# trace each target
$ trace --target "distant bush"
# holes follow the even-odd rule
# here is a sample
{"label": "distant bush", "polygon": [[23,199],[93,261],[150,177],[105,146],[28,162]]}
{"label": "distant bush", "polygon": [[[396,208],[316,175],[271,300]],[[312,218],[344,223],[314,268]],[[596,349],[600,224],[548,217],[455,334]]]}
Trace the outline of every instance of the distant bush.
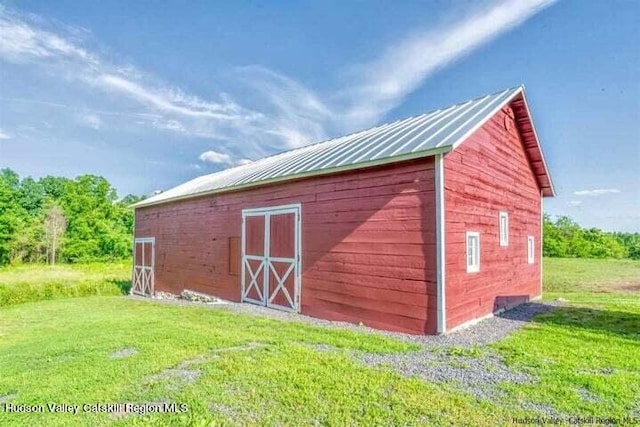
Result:
{"label": "distant bush", "polygon": [[101,263],[78,265],[59,265],[55,266],[37,265],[22,265],[0,268],[0,307],[29,302],[62,298],[101,295],[106,296],[127,294],[130,288],[130,264],[125,262],[117,263]]}
{"label": "distant bush", "polygon": [[605,232],[597,228],[584,229],[569,217],[560,215],[554,222],[549,214],[544,214],[543,256],[552,257],[575,258],[589,258],[640,259],[640,233]]}
{"label": "distant bush", "polygon": [[114,280],[105,280],[96,282],[80,282],[71,284],[59,282],[52,282],[41,284],[0,285],[0,307],[29,302],[69,297],[78,297],[100,295],[120,295],[127,292],[121,284]]}

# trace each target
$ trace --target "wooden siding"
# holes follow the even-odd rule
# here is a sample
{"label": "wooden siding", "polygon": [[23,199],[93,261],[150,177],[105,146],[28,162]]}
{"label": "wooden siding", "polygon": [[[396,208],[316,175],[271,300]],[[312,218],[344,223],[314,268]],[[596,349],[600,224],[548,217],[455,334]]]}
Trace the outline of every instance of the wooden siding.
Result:
{"label": "wooden siding", "polygon": [[[187,288],[238,301],[241,293],[240,276],[229,275],[229,238],[241,236],[241,210],[245,209],[301,203],[302,245],[301,312],[312,316],[364,324],[376,328],[422,334],[436,332],[436,286],[434,162],[431,158],[414,161],[211,196],[137,209],[135,230],[138,237],[156,237],[155,289],[178,293]],[[249,242],[249,246],[259,251],[260,242]]]}
{"label": "wooden siding", "polygon": [[[446,261],[446,304],[447,330],[500,309],[516,305],[541,294],[540,268],[540,249],[541,193],[524,148],[513,111],[510,107],[505,107],[458,148],[444,156]],[[480,232],[480,271],[476,273],[466,273],[466,247],[465,234],[468,230]],[[508,246],[500,246],[499,235],[499,214],[502,210],[508,212],[509,224],[509,235]],[[527,236],[535,236],[535,264],[527,264]]]}

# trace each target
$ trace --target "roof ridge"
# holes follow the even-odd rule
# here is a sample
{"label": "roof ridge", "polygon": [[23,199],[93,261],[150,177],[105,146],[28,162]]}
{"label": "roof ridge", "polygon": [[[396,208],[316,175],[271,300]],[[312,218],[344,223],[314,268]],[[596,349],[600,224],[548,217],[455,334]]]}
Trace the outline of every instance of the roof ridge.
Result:
{"label": "roof ridge", "polygon": [[[465,129],[457,127],[447,130],[455,121],[461,121],[463,125],[471,127],[481,121],[491,109],[485,112],[492,104],[504,97],[509,98],[519,91],[524,89],[523,84],[430,111],[379,124],[369,128],[276,153],[245,164],[238,165],[196,177],[133,206],[142,206],[238,188],[340,170],[360,168],[369,165],[393,162],[408,158],[428,156],[432,152],[445,150],[450,144],[442,144],[453,136],[452,132],[457,132]],[[415,134],[429,136],[426,140],[422,138],[414,138]],[[399,147],[391,152],[387,151],[395,144]],[[425,119],[431,115],[433,119]]]}
{"label": "roof ridge", "polygon": [[253,160],[248,163],[235,165],[231,167],[193,178],[194,179],[201,177],[215,175],[227,171],[243,167],[256,162],[266,160],[284,154],[337,140],[342,138],[347,139],[354,136],[386,126],[396,124],[405,121],[432,114],[459,106],[472,103],[476,101],[513,90],[524,88],[523,84],[522,84],[488,94],[478,96],[474,98],[448,105],[444,107],[405,117],[388,122],[384,122],[368,128],[323,140],[271,154],[256,160]]}

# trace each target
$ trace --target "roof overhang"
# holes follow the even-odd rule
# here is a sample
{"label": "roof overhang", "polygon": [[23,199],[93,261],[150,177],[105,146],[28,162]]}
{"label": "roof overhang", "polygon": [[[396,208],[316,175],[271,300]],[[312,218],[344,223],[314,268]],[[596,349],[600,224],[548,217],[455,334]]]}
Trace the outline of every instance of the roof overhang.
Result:
{"label": "roof overhang", "polygon": [[[275,176],[253,181],[247,180],[233,183],[215,188],[189,192],[185,194],[170,194],[184,186],[168,190],[169,194],[155,196],[130,206],[136,208],[151,206],[210,195],[255,188],[278,183],[368,168],[405,161],[429,157],[453,150],[465,141],[475,132],[490,120],[498,112],[507,105],[511,106],[520,135],[533,172],[544,197],[550,197],[555,196],[553,185],[526,99],[524,87],[520,86],[506,90],[500,93],[484,97],[481,101],[491,96],[495,99],[509,93],[497,103],[489,104],[454,130],[465,129],[464,133],[457,135],[455,140],[423,149],[371,160],[337,166],[327,166],[316,169],[301,172]],[[467,129],[463,127],[482,111],[482,119],[477,121]],[[190,185],[191,181],[183,185]],[[206,176],[195,179],[207,178]],[[469,100],[466,104],[473,102]]]}
{"label": "roof overhang", "polygon": [[445,153],[452,150],[452,145],[444,146],[412,153],[365,162],[337,167],[323,169],[264,180],[206,191],[168,198],[156,201],[151,201],[143,200],[130,206],[132,209],[169,203],[187,199],[248,189],[260,187],[268,185],[319,176],[328,175],[344,172],[386,165],[406,161],[429,157],[433,156],[437,154]]}
{"label": "roof overhang", "polygon": [[534,124],[523,87],[522,90],[514,96],[511,102],[511,107],[514,111],[516,123],[523,141],[524,148],[528,156],[531,167],[541,189],[544,197],[554,197],[556,193],[553,184],[538,136]]}
{"label": "roof overhang", "polygon": [[489,121],[496,113],[506,106],[511,106],[515,116],[515,120],[533,173],[544,197],[555,197],[555,190],[552,181],[543,153],[542,149],[533,121],[526,97],[524,86],[520,86],[512,95],[500,104],[496,105],[492,113],[486,116],[486,119],[478,124],[466,134],[459,138],[453,145],[453,150],[468,139],[470,135],[476,131]]}

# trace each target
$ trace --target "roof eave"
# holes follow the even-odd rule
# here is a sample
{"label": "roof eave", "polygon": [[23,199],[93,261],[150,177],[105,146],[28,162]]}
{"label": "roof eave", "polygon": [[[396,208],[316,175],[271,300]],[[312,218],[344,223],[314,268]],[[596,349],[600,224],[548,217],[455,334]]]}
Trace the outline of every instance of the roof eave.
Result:
{"label": "roof eave", "polygon": [[272,184],[343,172],[356,170],[391,164],[404,161],[413,160],[430,157],[439,154],[445,153],[453,149],[452,144],[416,152],[364,162],[336,167],[317,170],[279,177],[238,185],[209,190],[185,195],[166,198],[153,201],[153,197],[130,205],[133,209],[159,205],[200,197],[264,186]]}
{"label": "roof eave", "polygon": [[544,197],[555,197],[556,193],[553,184],[544,156],[531,114],[528,102],[527,102],[524,85],[520,85],[514,93],[504,101],[493,108],[491,112],[487,114],[485,119],[479,122],[471,129],[456,140],[453,144],[453,149],[455,149],[471,136],[475,132],[483,126],[499,111],[507,105],[514,101],[518,96],[522,96],[525,106],[527,117],[531,125],[539,153],[541,158],[545,176],[549,182],[549,186],[545,187],[539,184],[541,188]]}

